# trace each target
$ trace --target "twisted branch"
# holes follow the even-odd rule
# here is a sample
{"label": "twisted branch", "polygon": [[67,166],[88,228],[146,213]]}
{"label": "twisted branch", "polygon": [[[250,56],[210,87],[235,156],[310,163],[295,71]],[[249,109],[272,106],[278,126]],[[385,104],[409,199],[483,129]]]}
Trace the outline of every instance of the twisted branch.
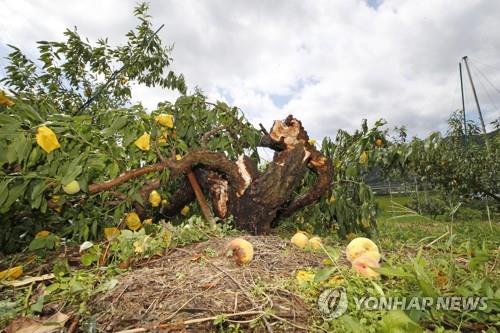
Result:
{"label": "twisted branch", "polygon": [[224,153],[213,152],[205,150],[197,150],[189,153],[180,160],[168,160],[147,166],[130,170],[111,180],[100,183],[90,184],[88,189],[90,193],[96,193],[109,190],[128,181],[149,173],[159,172],[166,168],[170,169],[175,173],[187,173],[193,167],[200,164],[207,168],[221,173],[225,175],[230,183],[238,190],[243,190],[245,186],[244,180],[238,172],[238,167],[226,157]]}

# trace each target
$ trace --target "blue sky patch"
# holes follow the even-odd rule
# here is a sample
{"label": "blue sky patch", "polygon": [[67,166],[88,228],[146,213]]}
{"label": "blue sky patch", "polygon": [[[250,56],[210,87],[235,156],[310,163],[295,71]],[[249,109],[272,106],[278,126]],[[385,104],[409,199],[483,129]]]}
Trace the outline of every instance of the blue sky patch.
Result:
{"label": "blue sky patch", "polygon": [[382,4],[383,0],[366,0],[367,5],[372,8],[376,10],[381,4]]}

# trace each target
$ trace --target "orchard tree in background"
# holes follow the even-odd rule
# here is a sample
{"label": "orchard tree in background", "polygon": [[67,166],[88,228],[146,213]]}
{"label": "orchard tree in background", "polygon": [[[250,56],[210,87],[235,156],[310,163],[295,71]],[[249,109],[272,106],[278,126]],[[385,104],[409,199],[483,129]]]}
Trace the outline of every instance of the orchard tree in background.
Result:
{"label": "orchard tree in background", "polygon": [[449,129],[445,136],[436,131],[424,139],[415,138],[401,149],[399,164],[397,168],[402,176],[416,178],[420,184],[426,184],[432,188],[440,191],[447,197],[455,201],[468,200],[479,197],[488,198],[500,203],[500,158],[500,136],[497,131],[490,133],[490,150],[489,152],[480,133],[479,127],[472,121],[467,121],[467,136],[464,135],[464,130],[460,112],[454,112],[448,120]]}

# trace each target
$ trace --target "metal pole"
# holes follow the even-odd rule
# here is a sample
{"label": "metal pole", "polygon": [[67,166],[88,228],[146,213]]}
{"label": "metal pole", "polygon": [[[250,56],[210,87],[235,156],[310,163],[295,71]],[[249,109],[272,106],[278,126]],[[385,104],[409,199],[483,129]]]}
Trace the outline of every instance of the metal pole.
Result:
{"label": "metal pole", "polygon": [[464,136],[464,140],[466,143],[467,131],[466,115],[465,111],[464,94],[463,84],[462,69],[462,65],[460,61],[459,66],[460,79],[461,91],[462,106],[463,124],[464,128],[463,129]]}
{"label": "metal pole", "polygon": [[467,60],[468,58],[469,57],[465,56],[461,59],[463,59],[466,67],[470,82],[475,99],[475,100],[477,107],[482,128],[485,142],[488,153],[490,152],[489,144],[489,140],[488,139],[485,125],[480,106],[475,88],[470,71]]}

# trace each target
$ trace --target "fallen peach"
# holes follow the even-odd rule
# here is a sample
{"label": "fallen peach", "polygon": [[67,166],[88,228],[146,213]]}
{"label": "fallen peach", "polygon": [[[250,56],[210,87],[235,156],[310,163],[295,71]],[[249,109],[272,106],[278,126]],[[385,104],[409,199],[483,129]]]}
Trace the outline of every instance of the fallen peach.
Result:
{"label": "fallen peach", "polygon": [[380,274],[371,268],[376,268],[380,267],[378,261],[372,259],[372,258],[363,255],[356,259],[352,262],[352,268],[361,275],[367,277],[371,278],[378,277]]}
{"label": "fallen peach", "polygon": [[254,250],[253,252],[253,247],[251,243],[241,238],[238,238],[233,240],[228,244],[226,253],[228,257],[232,257],[238,265],[243,265],[249,263],[253,258]]}
{"label": "fallen peach", "polygon": [[291,239],[291,243],[300,248],[303,249],[307,246],[308,242],[308,237],[305,233],[298,231]]}

